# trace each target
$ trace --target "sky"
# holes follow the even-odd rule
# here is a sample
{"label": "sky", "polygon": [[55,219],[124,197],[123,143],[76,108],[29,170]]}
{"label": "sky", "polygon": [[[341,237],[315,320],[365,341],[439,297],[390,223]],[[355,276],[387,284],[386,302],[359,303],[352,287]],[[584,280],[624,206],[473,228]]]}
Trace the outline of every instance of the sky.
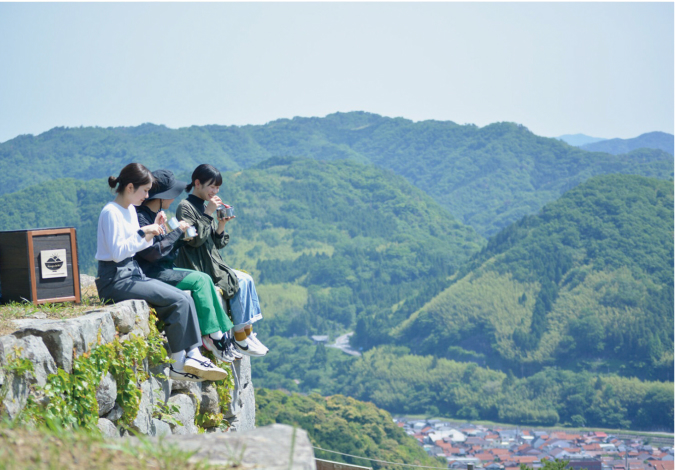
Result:
{"label": "sky", "polygon": [[281,118],[324,116],[335,112],[364,111],[419,121],[433,119],[482,126],[503,120],[523,124],[536,134],[550,137],[577,133],[606,138],[631,138],[650,131],[674,132],[674,4],[670,3],[122,3],[0,3],[0,143],[22,134],[38,134],[59,126],[133,126],[148,122],[174,128],[209,124],[232,125],[263,124]]}

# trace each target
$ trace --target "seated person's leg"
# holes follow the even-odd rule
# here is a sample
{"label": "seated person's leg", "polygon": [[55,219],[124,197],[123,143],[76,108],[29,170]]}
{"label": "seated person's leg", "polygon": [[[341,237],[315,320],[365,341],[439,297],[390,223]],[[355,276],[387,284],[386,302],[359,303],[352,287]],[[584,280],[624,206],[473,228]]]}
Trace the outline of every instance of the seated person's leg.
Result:
{"label": "seated person's leg", "polygon": [[164,332],[172,353],[171,358],[176,362],[171,365],[171,377],[180,380],[220,380],[227,377],[227,372],[217,367],[199,353],[197,348],[201,344],[201,340],[195,306],[192,298],[180,290],[163,282],[154,279],[136,280],[129,279],[118,283],[114,286],[113,295],[108,296],[113,300],[119,302],[124,300],[139,299],[144,300],[154,307],[159,319],[164,323]]}
{"label": "seated person's leg", "polygon": [[252,331],[252,324],[262,318],[259,301],[253,280],[251,276],[240,271],[234,270],[239,282],[239,291],[230,301],[233,321],[235,325],[234,329],[235,343],[239,351],[243,354],[255,356],[261,356],[266,354],[268,350],[257,338]]}

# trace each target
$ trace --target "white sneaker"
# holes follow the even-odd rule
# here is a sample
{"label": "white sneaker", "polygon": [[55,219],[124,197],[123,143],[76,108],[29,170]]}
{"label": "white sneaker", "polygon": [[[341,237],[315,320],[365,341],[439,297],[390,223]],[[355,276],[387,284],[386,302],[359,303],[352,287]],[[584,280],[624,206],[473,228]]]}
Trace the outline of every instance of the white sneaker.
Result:
{"label": "white sneaker", "polygon": [[255,357],[260,357],[265,355],[266,351],[253,342],[246,339],[242,341],[235,340],[234,344],[237,351],[244,355]]}
{"label": "white sneaker", "polygon": [[203,347],[213,353],[217,360],[227,363],[231,363],[236,359],[231,353],[231,348],[227,341],[226,337],[224,337],[219,340],[215,340],[209,336],[202,337]]}
{"label": "white sneaker", "polygon": [[257,337],[257,333],[253,332],[247,339],[249,342],[253,342],[261,349],[265,351],[265,353],[269,352],[269,348],[266,347]]}
{"label": "white sneaker", "polygon": [[205,358],[202,360],[191,357],[186,357],[183,367],[183,371],[197,376],[206,380],[215,381],[224,379],[229,375],[226,371],[216,366],[209,360]]}

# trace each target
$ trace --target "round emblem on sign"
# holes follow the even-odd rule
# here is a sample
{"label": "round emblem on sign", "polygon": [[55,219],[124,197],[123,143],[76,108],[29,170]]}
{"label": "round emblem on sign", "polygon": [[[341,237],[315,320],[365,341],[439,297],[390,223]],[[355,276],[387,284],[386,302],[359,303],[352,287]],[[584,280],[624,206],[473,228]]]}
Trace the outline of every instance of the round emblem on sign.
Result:
{"label": "round emblem on sign", "polygon": [[45,265],[49,270],[56,271],[62,267],[64,262],[57,256],[55,255],[51,257],[50,257],[45,264]]}

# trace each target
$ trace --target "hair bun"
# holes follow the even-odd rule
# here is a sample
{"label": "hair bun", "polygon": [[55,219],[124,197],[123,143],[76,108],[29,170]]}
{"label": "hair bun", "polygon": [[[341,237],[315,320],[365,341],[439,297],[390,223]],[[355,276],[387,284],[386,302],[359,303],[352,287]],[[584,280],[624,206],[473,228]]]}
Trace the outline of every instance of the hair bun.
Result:
{"label": "hair bun", "polygon": [[112,176],[111,175],[108,179],[108,183],[111,188],[115,188],[118,182],[118,177]]}

